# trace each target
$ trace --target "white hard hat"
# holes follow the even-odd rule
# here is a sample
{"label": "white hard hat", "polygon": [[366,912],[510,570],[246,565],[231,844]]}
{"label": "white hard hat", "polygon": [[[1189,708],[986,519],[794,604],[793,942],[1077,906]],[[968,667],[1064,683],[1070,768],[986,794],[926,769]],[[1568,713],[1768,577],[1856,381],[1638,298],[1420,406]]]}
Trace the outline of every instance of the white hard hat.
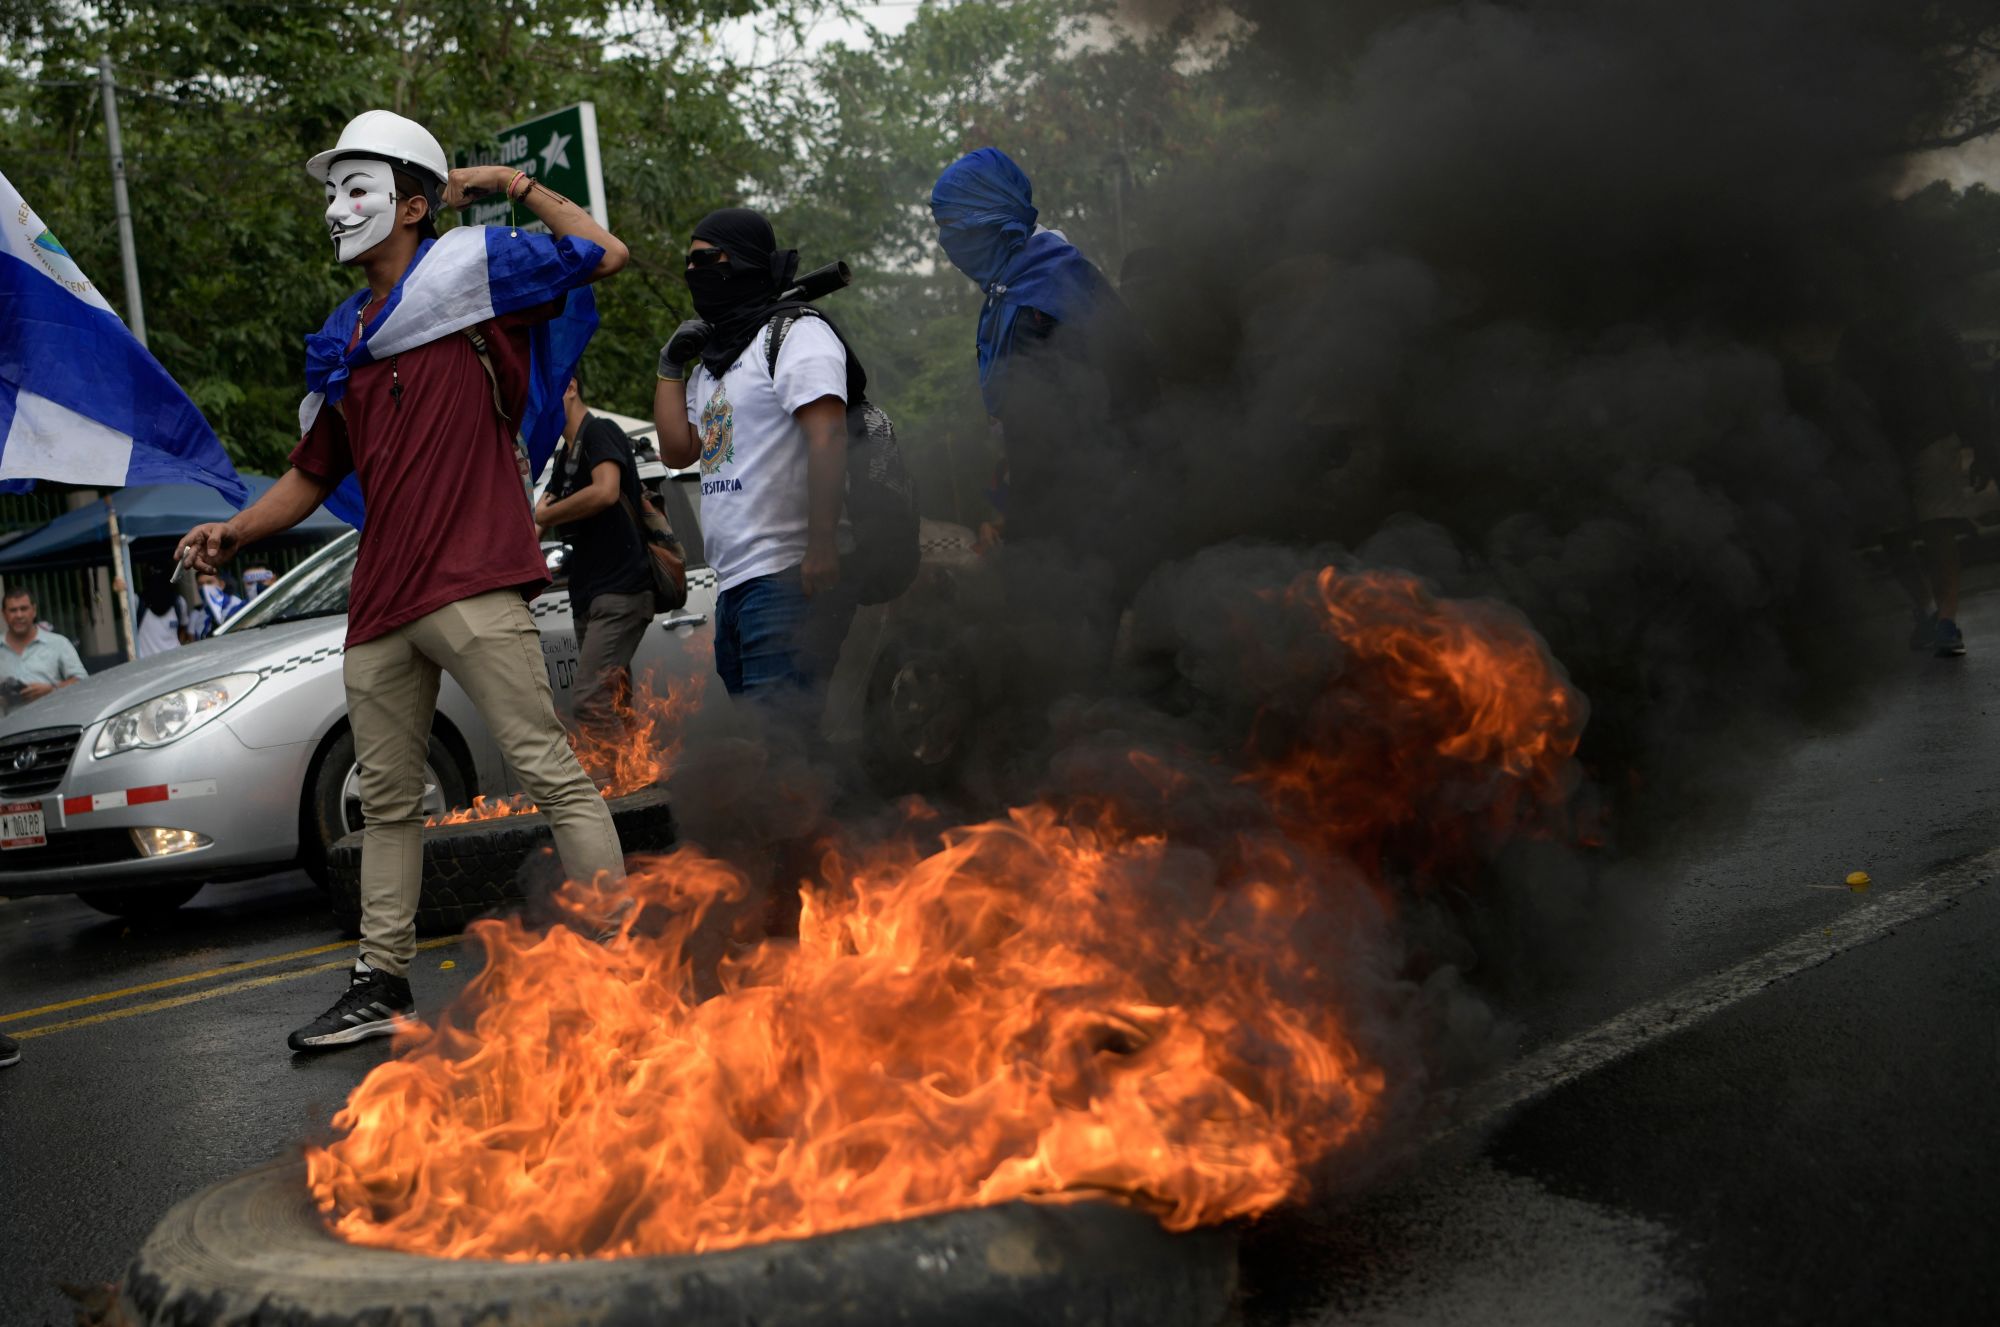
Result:
{"label": "white hard hat", "polygon": [[377,109],[364,112],[348,122],[334,148],[314,155],[305,166],[309,174],[316,182],[324,183],[331,162],[349,156],[383,159],[412,166],[433,176],[441,185],[448,178],[449,168],[445,154],[437,139],[424,127],[412,120],[390,111]]}

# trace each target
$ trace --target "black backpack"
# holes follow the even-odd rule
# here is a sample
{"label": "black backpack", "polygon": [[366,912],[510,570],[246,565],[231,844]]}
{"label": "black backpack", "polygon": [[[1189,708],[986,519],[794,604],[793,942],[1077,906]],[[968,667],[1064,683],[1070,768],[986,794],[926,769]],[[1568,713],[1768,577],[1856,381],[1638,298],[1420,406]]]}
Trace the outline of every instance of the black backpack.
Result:
{"label": "black backpack", "polygon": [[766,327],[766,368],[774,376],[780,349],[788,330],[802,315],[820,318],[840,339],[848,359],[846,512],[855,542],[854,550],[842,556],[842,580],[855,588],[860,605],[887,603],[904,593],[914,581],[919,562],[919,520],[914,487],[889,417],[865,397],[866,374],[833,321],[812,308],[796,306],[781,311]]}

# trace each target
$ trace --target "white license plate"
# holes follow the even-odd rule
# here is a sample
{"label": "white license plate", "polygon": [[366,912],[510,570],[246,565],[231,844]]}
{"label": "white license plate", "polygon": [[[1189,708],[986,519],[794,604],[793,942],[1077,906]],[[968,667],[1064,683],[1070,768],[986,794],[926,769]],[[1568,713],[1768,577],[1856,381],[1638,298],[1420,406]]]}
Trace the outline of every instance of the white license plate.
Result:
{"label": "white license plate", "polygon": [[566,694],[572,689],[580,657],[579,648],[573,635],[551,635],[542,637],[541,645],[551,686],[554,692]]}
{"label": "white license plate", "polygon": [[45,846],[47,842],[42,805],[38,803],[0,804],[0,850],[9,850]]}

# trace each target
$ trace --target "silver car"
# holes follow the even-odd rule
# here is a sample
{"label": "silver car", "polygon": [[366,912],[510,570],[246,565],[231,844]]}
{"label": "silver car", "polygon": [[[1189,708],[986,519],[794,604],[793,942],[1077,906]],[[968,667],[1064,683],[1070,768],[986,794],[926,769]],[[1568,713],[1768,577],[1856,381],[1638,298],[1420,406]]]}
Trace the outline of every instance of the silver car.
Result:
{"label": "silver car", "polygon": [[[296,861],[323,881],[329,846],[362,824],[342,676],[347,599],[359,535],[349,533],[322,548],[204,641],[113,668],[0,717],[0,895],[76,893],[92,906],[115,915],[140,915],[178,908],[209,881],[262,874]],[[872,730],[883,768],[905,773],[943,764],[954,744],[956,723],[939,667],[897,645],[895,606],[862,611],[834,678],[827,731],[851,739]],[[425,778],[425,811],[430,814],[519,790],[471,702],[447,674],[441,686]],[[656,687],[696,671],[713,681],[711,626],[717,578],[691,553],[686,607],[661,617],[635,659],[634,677],[653,676]],[[558,711],[569,711],[578,655],[566,592],[557,584],[532,601]],[[926,562],[933,577],[970,559],[971,534],[959,527],[925,523]],[[640,470],[650,486],[665,490],[676,526],[700,549],[692,483],[669,483],[655,461]],[[722,688],[709,685],[692,729],[727,720]],[[552,571],[560,579],[561,545],[545,545]]]}

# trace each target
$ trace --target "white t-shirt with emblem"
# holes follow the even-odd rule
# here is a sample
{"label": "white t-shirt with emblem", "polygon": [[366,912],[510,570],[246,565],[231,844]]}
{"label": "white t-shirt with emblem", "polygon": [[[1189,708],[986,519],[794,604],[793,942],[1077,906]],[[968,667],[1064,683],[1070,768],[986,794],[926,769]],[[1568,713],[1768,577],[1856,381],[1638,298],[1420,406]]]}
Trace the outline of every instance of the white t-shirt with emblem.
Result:
{"label": "white t-shirt with emblem", "polygon": [[775,374],[767,368],[767,325],[719,379],[699,362],[690,376],[687,394],[688,418],[700,442],[701,492],[700,523],[706,555],[722,590],[796,566],[805,559],[808,524],[807,441],[795,412],[827,395],[846,401],[847,361],[841,341],[824,321],[806,314],[792,323],[780,348]]}

